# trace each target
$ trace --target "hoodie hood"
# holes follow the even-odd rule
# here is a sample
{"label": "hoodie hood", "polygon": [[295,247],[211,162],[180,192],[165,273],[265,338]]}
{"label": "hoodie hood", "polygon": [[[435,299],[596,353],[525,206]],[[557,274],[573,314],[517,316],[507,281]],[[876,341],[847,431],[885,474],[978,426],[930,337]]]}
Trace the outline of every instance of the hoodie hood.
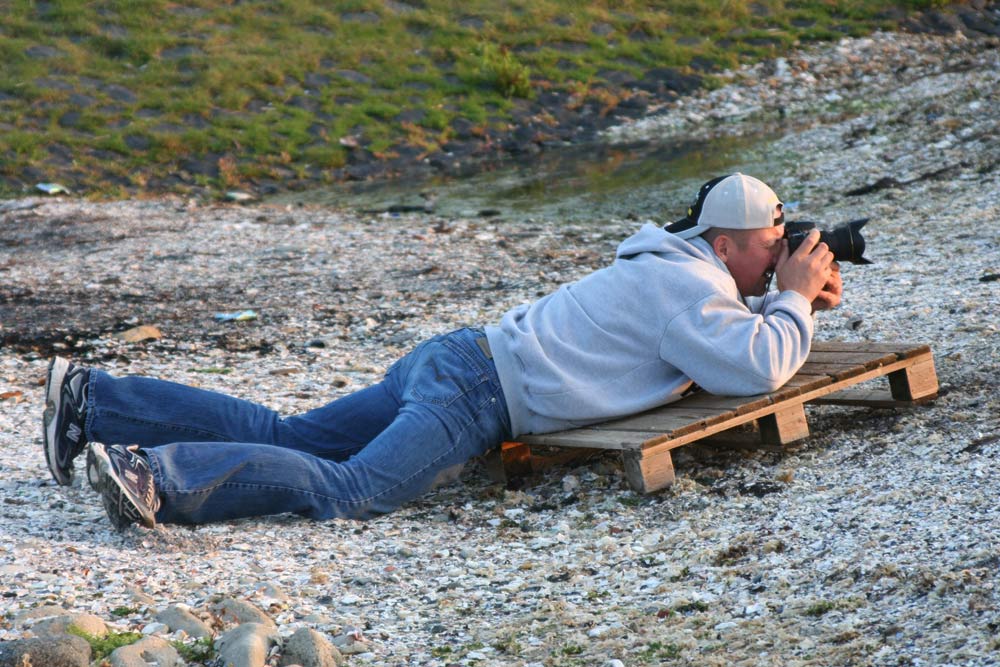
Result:
{"label": "hoodie hood", "polygon": [[679,237],[648,221],[634,234],[623,241],[618,247],[616,255],[617,259],[629,259],[643,253],[653,253],[661,255],[677,253],[711,263],[729,273],[725,265],[703,238],[697,237],[686,240]]}

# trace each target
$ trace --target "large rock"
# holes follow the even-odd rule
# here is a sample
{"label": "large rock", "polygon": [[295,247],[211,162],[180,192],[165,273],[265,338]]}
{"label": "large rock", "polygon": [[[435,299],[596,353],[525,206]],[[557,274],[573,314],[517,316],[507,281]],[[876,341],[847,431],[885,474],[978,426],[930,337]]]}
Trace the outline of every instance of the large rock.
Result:
{"label": "large rock", "polygon": [[259,623],[271,627],[275,627],[274,621],[264,612],[249,602],[226,597],[218,601],[212,608],[214,613],[227,623]]}
{"label": "large rock", "polygon": [[244,623],[224,633],[215,644],[222,664],[243,667],[263,667],[267,659],[270,649],[278,642],[280,637],[275,626],[258,623]]}
{"label": "large rock", "polygon": [[156,614],[156,620],[168,626],[171,631],[183,630],[187,635],[198,638],[211,637],[213,633],[209,625],[184,608],[176,606],[172,606]]}
{"label": "large rock", "polygon": [[36,667],[89,667],[91,655],[91,645],[81,637],[73,635],[61,635],[63,636],[23,639],[0,643],[0,667],[22,667],[29,665]]}
{"label": "large rock", "polygon": [[121,647],[112,652],[109,658],[111,667],[183,667],[184,662],[174,647],[165,640],[159,637],[147,636],[130,645]]}
{"label": "large rock", "polygon": [[108,627],[102,619],[89,613],[64,613],[64,615],[41,619],[32,625],[33,632],[37,635],[46,635],[50,636],[67,634],[71,627],[93,637],[105,637],[108,633]]}
{"label": "large rock", "polygon": [[280,663],[281,667],[288,667],[292,665],[298,665],[302,667],[340,667],[343,663],[343,656],[324,635],[312,629],[303,627],[298,630],[286,641]]}

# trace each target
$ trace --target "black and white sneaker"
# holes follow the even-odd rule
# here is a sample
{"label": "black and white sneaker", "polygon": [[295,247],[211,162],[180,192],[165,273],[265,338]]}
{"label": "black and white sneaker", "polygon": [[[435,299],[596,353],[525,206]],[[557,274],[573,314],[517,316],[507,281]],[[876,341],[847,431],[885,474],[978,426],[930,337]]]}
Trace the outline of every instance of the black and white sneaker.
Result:
{"label": "black and white sneaker", "polygon": [[59,485],[71,485],[73,478],[73,461],[87,445],[86,437],[84,432],[86,401],[90,371],[86,368],[75,365],[63,358],[57,357],[50,362],[46,383],[46,401],[43,417],[43,435],[46,460],[51,473]]}
{"label": "black and white sneaker", "polygon": [[138,445],[125,446],[119,445],[106,446],[99,443],[90,443],[87,458],[87,474],[91,485],[100,493],[104,507],[114,527],[121,532],[134,523],[151,528],[155,526],[155,514],[160,505],[150,467],[146,459],[139,451]]}

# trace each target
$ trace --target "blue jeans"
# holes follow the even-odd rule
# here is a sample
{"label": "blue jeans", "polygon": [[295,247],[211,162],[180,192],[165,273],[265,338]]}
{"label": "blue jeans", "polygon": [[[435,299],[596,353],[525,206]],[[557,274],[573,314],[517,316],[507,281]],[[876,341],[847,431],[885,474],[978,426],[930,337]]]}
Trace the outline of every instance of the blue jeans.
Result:
{"label": "blue jeans", "polygon": [[426,492],[440,472],[489,450],[511,436],[507,408],[493,362],[475,342],[484,336],[480,330],[463,329],[425,341],[391,367],[381,382],[300,415],[284,418],[268,408],[230,396],[170,382],[142,377],[117,378],[96,369],[91,375],[86,424],[88,439],[107,444],[139,444],[149,461],[162,505],[156,517],[159,522],[196,524],[252,516],[292,512],[315,519],[340,518],[365,519],[392,510]]}

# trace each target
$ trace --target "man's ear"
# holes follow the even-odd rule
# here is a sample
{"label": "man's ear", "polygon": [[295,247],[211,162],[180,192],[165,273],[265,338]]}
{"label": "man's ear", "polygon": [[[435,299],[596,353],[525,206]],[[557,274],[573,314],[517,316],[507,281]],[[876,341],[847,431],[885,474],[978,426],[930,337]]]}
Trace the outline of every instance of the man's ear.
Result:
{"label": "man's ear", "polygon": [[716,236],[712,241],[711,245],[716,255],[726,264],[729,255],[732,251],[734,246],[734,240],[724,233]]}

